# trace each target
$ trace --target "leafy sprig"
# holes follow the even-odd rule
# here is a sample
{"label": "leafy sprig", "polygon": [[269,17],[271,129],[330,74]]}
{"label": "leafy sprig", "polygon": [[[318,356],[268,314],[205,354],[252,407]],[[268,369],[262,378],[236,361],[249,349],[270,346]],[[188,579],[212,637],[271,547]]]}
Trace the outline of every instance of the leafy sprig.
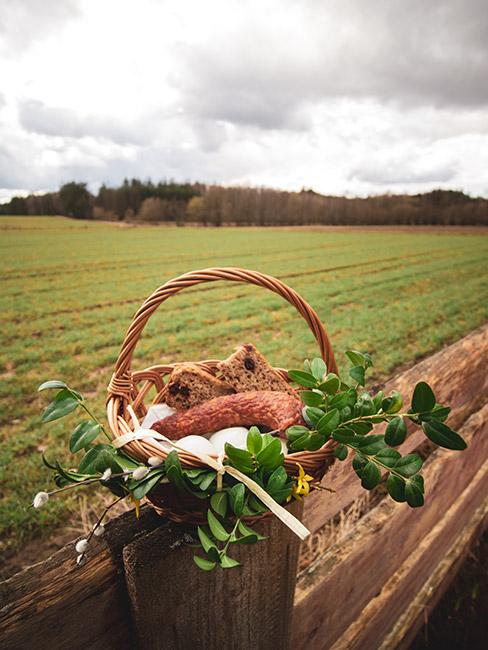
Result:
{"label": "leafy sprig", "polygon": [[[367,371],[373,364],[371,355],[351,349],[345,353],[351,364],[348,377],[353,380],[353,385],[344,381],[336,374],[327,372],[325,363],[320,359],[305,362],[303,370],[289,370],[289,378],[302,388],[300,396],[304,404],[303,417],[307,426],[292,426],[287,431],[288,445],[291,452],[306,450],[313,451],[318,450],[330,439],[338,443],[334,452],[336,457],[344,462],[352,451],[353,468],[365,489],[371,490],[381,482],[383,473],[387,474],[386,489],[393,499],[417,507],[424,504],[424,482],[421,474],[422,460],[418,454],[402,455],[396,448],[406,440],[408,421],[421,427],[427,438],[436,445],[453,450],[462,450],[467,446],[462,437],[445,423],[450,411],[449,407],[438,404],[432,389],[426,382],[418,382],[413,392],[410,409],[401,413],[403,398],[397,390],[386,396],[381,390],[374,395],[364,389]],[[387,424],[384,435],[371,435],[374,426],[383,422]]]}

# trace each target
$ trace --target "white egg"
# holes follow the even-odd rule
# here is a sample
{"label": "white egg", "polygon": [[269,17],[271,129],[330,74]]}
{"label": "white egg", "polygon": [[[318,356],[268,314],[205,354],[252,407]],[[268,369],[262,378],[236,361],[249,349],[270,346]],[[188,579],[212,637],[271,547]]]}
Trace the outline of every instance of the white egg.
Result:
{"label": "white egg", "polygon": [[179,440],[175,441],[175,444],[189,452],[199,454],[216,454],[215,449],[213,445],[205,438],[201,436],[195,435],[190,435],[185,437],[184,437]]}
{"label": "white egg", "polygon": [[246,445],[248,429],[244,427],[230,427],[218,431],[210,436],[210,441],[218,454],[224,451],[225,443],[229,443],[238,448],[242,449],[246,449]]}
{"label": "white egg", "polygon": [[150,406],[147,413],[144,418],[140,427],[149,429],[154,423],[167,417],[175,413],[175,410],[173,409],[165,403],[161,403]]}

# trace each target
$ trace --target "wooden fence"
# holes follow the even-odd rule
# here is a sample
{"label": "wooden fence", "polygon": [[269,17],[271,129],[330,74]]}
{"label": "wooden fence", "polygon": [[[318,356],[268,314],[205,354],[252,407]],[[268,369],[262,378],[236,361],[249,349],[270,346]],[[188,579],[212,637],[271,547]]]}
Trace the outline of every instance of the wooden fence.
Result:
{"label": "wooden fence", "polygon": [[[336,491],[315,493],[306,500],[303,514],[297,502],[292,506],[313,533],[302,547],[276,519],[267,519],[258,525],[271,539],[252,548],[252,556],[244,546],[237,549],[245,565],[237,570],[202,573],[193,565],[186,530],[159,519],[152,511],[145,507],[138,522],[130,512],[109,523],[106,535],[91,548],[89,562],[77,568],[72,542],[45,561],[29,567],[0,584],[0,646],[5,649],[72,649],[185,648],[280,649],[292,646],[295,650],[405,648],[454,576],[471,543],[487,523],[488,504],[488,325],[387,382],[386,390],[397,388],[408,394],[417,380],[426,379],[434,386],[439,400],[453,405],[450,422],[468,440],[468,449],[461,454],[439,449],[428,455],[423,471],[426,481],[426,506],[413,510],[386,497],[380,487],[365,501],[359,482],[347,463],[337,464],[324,479],[324,485]],[[402,451],[420,449],[425,456],[429,450],[418,432],[408,437]]]}

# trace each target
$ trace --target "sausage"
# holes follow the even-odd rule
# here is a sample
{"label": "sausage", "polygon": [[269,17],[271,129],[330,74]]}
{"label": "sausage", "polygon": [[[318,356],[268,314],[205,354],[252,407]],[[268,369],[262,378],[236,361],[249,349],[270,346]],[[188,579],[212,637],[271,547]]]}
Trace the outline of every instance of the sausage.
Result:
{"label": "sausage", "polygon": [[302,405],[300,400],[286,393],[274,391],[253,391],[218,397],[184,411],[180,411],[153,424],[151,428],[173,440],[177,440],[188,435],[201,435],[215,432],[221,429],[236,426],[261,426],[284,433],[287,428],[293,425],[304,424],[302,416]]}

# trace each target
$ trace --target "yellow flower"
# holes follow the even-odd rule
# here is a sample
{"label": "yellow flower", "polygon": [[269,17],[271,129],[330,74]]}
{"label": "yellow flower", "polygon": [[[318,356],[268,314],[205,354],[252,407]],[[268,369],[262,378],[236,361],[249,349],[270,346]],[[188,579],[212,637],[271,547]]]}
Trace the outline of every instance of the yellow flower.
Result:
{"label": "yellow flower", "polygon": [[288,496],[288,501],[290,501],[292,496],[299,501],[303,500],[301,495],[306,496],[310,493],[310,482],[314,480],[312,476],[306,474],[301,464],[296,462],[299,470],[298,476],[294,477],[295,481],[292,487],[292,495]]}
{"label": "yellow flower", "polygon": [[136,518],[139,518],[140,510],[140,500],[139,500],[135,498],[131,495],[130,498],[133,503],[135,507],[136,513]]}

